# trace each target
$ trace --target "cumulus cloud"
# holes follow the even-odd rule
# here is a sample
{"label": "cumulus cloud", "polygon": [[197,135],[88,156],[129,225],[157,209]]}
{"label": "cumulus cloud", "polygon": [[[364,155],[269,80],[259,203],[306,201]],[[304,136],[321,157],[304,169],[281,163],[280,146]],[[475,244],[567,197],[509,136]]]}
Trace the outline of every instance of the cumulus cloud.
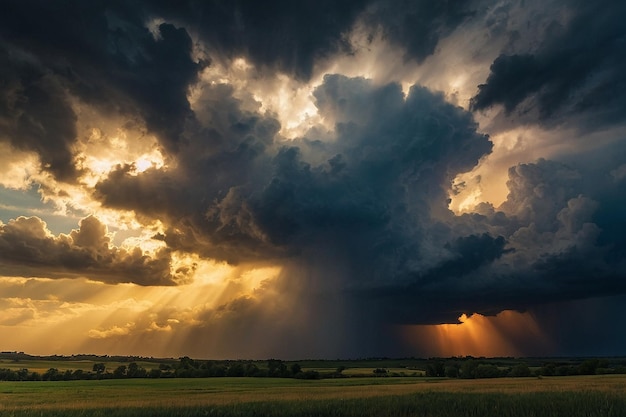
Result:
{"label": "cumulus cloud", "polygon": [[111,245],[106,226],[95,217],[91,216],[80,221],[80,228],[72,231],[69,235],[63,234],[54,237],[48,229],[45,222],[36,217],[20,217],[5,224],[0,224],[0,273],[11,276],[31,276],[57,278],[68,277],[84,277],[112,284],[116,283],[129,282],[141,285],[174,285],[187,281],[194,270],[194,265],[182,266],[176,269],[172,265],[171,251],[165,248],[158,250],[153,254],[144,252],[139,248],[128,250]]}

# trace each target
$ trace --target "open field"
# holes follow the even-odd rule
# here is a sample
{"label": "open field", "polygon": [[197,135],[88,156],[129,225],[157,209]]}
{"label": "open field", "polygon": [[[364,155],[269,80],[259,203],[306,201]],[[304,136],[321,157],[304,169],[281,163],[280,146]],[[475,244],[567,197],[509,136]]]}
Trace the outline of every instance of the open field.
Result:
{"label": "open field", "polygon": [[[55,368],[64,371],[68,370],[73,371],[77,370],[88,371],[92,371],[94,363],[101,362],[92,360],[24,360],[16,361],[5,359],[0,359],[0,368],[4,368],[13,370],[17,370],[25,368],[32,372],[43,373],[51,368]],[[158,368],[160,363],[145,361],[136,361],[138,365],[146,369]],[[128,361],[124,362],[120,361],[107,361],[106,364],[107,369],[114,369],[121,365],[128,365]]]}
{"label": "open field", "polygon": [[589,376],[542,378],[507,378],[476,380],[462,380],[411,378],[376,378],[372,377],[317,380],[303,380],[280,378],[139,379],[84,381],[28,382],[0,382],[0,415],[14,417],[47,416],[139,416],[247,416],[251,415],[296,416],[480,416],[626,416],[626,375],[598,375]]}

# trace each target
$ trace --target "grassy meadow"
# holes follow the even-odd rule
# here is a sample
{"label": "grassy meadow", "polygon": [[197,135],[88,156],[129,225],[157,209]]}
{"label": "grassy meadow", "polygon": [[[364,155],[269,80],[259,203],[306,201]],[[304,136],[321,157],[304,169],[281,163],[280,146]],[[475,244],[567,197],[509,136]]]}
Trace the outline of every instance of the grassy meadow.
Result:
{"label": "grassy meadow", "polygon": [[55,416],[81,417],[102,416],[112,417],[121,416],[403,416],[536,416],[626,416],[626,375],[593,375],[591,376],[510,378],[463,380],[458,379],[401,377],[389,378],[371,377],[306,380],[283,378],[253,378],[131,379],[88,381],[44,381],[0,382],[0,417]]}

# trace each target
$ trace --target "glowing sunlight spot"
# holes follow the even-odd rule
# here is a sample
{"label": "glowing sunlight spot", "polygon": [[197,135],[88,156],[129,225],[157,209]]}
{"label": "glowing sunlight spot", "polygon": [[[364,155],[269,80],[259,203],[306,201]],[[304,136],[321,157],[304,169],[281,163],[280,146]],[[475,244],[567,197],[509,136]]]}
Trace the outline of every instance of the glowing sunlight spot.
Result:
{"label": "glowing sunlight spot", "polygon": [[505,310],[494,316],[485,316],[476,313],[469,316],[462,314],[458,319],[459,323],[453,324],[425,325],[412,325],[402,326],[402,332],[407,341],[418,349],[424,349],[423,355],[446,357],[457,356],[484,356],[488,357],[501,356],[523,356],[525,352],[519,341],[523,340],[536,346],[550,344],[542,333],[531,314]]}
{"label": "glowing sunlight spot", "polygon": [[145,171],[153,166],[156,166],[156,162],[155,164],[152,160],[142,157],[135,161],[136,172],[140,173]]}

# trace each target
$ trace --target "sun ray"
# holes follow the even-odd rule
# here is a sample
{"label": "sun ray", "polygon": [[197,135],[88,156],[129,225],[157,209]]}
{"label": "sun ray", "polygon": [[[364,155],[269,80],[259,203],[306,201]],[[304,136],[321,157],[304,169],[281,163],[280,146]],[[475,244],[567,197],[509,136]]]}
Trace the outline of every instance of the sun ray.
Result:
{"label": "sun ray", "polygon": [[505,310],[494,316],[485,316],[476,313],[469,316],[462,314],[458,319],[459,323],[431,325],[413,325],[403,326],[401,330],[407,340],[414,345],[416,349],[423,349],[422,355],[446,357],[459,356],[491,357],[500,356],[522,356],[529,353],[518,347],[520,340],[527,340],[528,345],[548,347],[550,342],[542,332],[530,313],[522,313],[509,310]]}

